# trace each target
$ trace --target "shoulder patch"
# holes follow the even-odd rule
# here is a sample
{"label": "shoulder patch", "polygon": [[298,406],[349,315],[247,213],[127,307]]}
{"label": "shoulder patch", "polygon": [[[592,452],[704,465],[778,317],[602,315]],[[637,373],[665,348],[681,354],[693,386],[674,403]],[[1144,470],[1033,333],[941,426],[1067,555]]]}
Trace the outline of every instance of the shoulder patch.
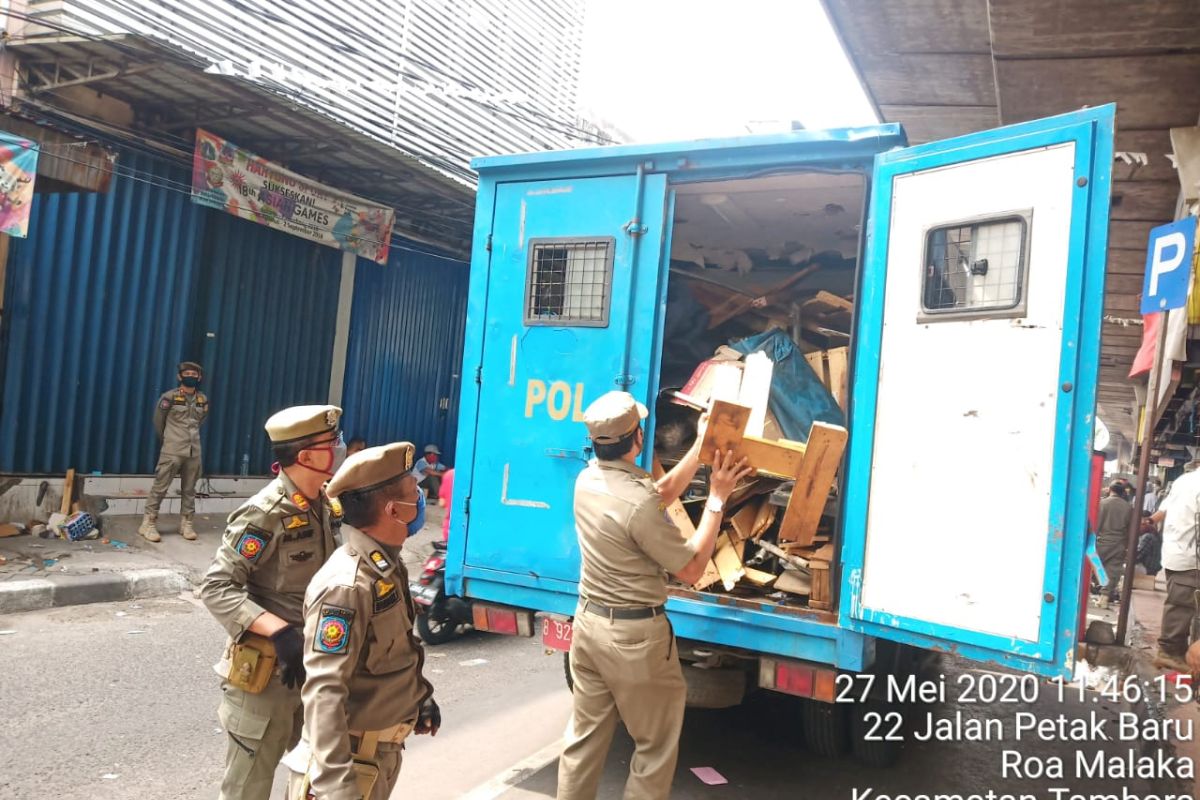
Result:
{"label": "shoulder patch", "polygon": [[376,550],[370,552],[369,557],[375,566],[382,571],[386,571],[391,569],[391,564],[381,551]]}
{"label": "shoulder patch", "polygon": [[333,654],[343,654],[348,651],[349,635],[355,614],[353,610],[327,604],[322,604],[313,647],[315,652]]}
{"label": "shoulder patch", "polygon": [[329,506],[334,516],[341,518],[344,515],[343,506],[338,498],[329,498]]}
{"label": "shoulder patch", "polygon": [[378,579],[374,582],[373,603],[373,609],[374,613],[379,613],[388,609],[396,605],[399,600],[400,595],[395,583],[382,579]]}
{"label": "shoulder patch", "polygon": [[164,398],[160,401],[159,406],[160,408],[166,410],[171,407],[171,402],[168,398]]}
{"label": "shoulder patch", "polygon": [[303,511],[307,512],[309,508],[309,504],[307,499],[301,492],[296,492],[291,495],[292,502]]}
{"label": "shoulder patch", "polygon": [[256,526],[248,525],[238,539],[235,545],[235,549],[238,554],[254,564],[272,537],[272,533]]}

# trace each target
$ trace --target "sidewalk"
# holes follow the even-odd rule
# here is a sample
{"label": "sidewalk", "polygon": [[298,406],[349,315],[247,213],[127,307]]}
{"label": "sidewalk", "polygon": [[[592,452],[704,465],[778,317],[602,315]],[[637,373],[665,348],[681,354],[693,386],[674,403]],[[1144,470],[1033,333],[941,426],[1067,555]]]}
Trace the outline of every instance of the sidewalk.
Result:
{"label": "sidewalk", "polygon": [[[1129,642],[1137,675],[1144,680],[1152,680],[1160,674],[1167,674],[1169,682],[1172,678],[1171,673],[1153,666],[1160,630],[1162,609],[1165,596],[1165,575],[1160,571],[1154,590],[1133,589],[1131,600]],[[1195,732],[1200,732],[1200,683],[1192,683],[1198,699],[1185,703],[1173,702],[1161,707],[1150,709],[1152,715],[1158,719],[1181,720]],[[1194,763],[1200,763],[1200,742],[1194,734],[1189,740],[1173,740],[1176,756],[1191,758]],[[1200,778],[1195,782],[1195,788],[1200,788]]]}
{"label": "sidewalk", "polygon": [[[28,535],[0,538],[0,614],[87,603],[102,602],[174,594],[197,587],[210,564],[224,530],[226,514],[197,514],[193,521],[199,539],[189,542],[178,534],[178,517],[166,515],[160,518],[161,543],[151,544],[136,533],[142,517],[133,515],[103,516],[101,539],[73,542],[57,539],[42,539]],[[436,538],[440,538],[443,509],[428,507],[425,528],[404,545],[403,559],[410,572],[420,569]]]}

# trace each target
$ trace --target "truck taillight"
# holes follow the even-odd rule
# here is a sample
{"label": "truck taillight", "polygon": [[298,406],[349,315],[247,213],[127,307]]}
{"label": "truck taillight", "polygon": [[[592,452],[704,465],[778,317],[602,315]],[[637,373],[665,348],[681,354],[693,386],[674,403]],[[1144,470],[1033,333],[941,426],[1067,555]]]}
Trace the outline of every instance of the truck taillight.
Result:
{"label": "truck taillight", "polygon": [[761,658],[759,664],[759,674],[758,685],[763,688],[800,697],[810,698],[824,702],[833,702],[836,690],[836,671],[798,662],[771,658]]}
{"label": "truck taillight", "polygon": [[533,636],[533,612],[500,606],[492,606],[479,603],[475,603],[472,608],[473,625],[476,630],[508,635],[519,635],[529,637]]}

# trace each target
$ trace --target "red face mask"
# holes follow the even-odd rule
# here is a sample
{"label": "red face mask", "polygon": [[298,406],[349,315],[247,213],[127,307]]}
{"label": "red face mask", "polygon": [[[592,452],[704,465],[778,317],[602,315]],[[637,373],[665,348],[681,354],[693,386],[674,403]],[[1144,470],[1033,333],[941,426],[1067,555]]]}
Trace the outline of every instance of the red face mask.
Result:
{"label": "red face mask", "polygon": [[321,446],[305,448],[307,452],[326,452],[327,458],[325,469],[310,465],[304,465],[308,468],[325,475],[332,477],[345,460],[346,456],[346,446],[340,431],[336,438]]}

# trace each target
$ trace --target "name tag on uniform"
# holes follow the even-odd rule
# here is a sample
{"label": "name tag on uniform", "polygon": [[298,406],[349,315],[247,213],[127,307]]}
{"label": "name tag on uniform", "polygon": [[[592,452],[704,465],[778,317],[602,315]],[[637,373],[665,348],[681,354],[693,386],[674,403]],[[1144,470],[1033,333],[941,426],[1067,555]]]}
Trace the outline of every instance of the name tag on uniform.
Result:
{"label": "name tag on uniform", "polygon": [[400,598],[400,594],[395,583],[382,579],[378,579],[374,582],[373,605],[373,609],[374,613],[379,613],[388,609],[396,605]]}

